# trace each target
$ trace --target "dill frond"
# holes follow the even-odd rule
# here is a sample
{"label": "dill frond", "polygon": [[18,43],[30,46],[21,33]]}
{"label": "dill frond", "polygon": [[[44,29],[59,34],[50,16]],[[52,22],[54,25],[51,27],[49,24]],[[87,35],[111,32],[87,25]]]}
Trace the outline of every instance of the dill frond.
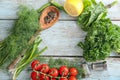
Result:
{"label": "dill frond", "polygon": [[[35,33],[39,28],[38,15],[37,11],[33,9],[31,9],[25,6],[20,6],[18,14],[18,21],[17,19],[14,25],[13,25],[11,33],[6,39],[2,41],[2,44],[0,41],[0,67],[4,65],[2,64],[9,64],[20,54],[23,49],[24,51],[24,49],[29,47],[29,44],[28,43],[30,39]],[[6,67],[5,65],[4,67]]]}

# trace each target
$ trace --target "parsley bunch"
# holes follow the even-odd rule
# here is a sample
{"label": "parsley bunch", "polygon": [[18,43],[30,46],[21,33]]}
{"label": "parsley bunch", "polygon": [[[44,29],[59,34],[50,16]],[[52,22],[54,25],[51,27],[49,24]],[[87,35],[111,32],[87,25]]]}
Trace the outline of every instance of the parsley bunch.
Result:
{"label": "parsley bunch", "polygon": [[107,11],[105,6],[100,2],[101,3],[96,3],[95,0],[84,0],[84,5],[86,2],[85,9],[81,15],[79,16],[78,21],[79,26],[85,31],[87,32],[87,34],[85,38],[85,41],[84,42],[80,42],[78,45],[83,49],[83,54],[84,52],[83,57],[88,61],[92,61],[103,60],[107,57],[109,56],[112,51],[119,52],[120,52],[120,27],[117,25],[113,24],[109,18],[106,18]]}

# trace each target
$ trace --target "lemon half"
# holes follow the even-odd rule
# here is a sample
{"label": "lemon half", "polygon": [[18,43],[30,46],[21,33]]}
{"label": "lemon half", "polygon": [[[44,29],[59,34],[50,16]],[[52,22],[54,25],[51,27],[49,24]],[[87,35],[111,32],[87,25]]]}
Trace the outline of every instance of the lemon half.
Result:
{"label": "lemon half", "polygon": [[83,10],[83,4],[82,0],[66,0],[66,2],[64,4],[64,8],[67,13],[71,16],[76,17],[80,15]]}

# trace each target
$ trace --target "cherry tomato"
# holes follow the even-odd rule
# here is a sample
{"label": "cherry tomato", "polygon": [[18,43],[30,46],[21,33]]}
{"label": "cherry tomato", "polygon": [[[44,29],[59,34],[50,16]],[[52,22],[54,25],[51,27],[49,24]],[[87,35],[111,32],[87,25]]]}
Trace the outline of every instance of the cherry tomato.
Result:
{"label": "cherry tomato", "polygon": [[59,73],[57,69],[55,68],[51,68],[49,71],[49,75],[51,75],[53,77],[57,77]]}
{"label": "cherry tomato", "polygon": [[69,71],[68,67],[66,66],[61,66],[59,69],[59,74],[62,76],[67,76]]}
{"label": "cherry tomato", "polygon": [[40,80],[50,80],[50,78],[46,75],[41,75],[40,78]]}
{"label": "cherry tomato", "polygon": [[78,79],[74,76],[70,76],[68,80],[76,80]]}
{"label": "cherry tomato", "polygon": [[40,71],[44,73],[48,73],[49,69],[49,68],[48,64],[42,64],[40,68]]}
{"label": "cherry tomato", "polygon": [[41,64],[37,64],[35,65],[33,70],[35,70],[39,71],[41,68]]}
{"label": "cherry tomato", "polygon": [[40,74],[34,71],[31,73],[31,76],[32,80],[40,80]]}
{"label": "cherry tomato", "polygon": [[57,80],[55,78],[51,78],[53,79],[49,79],[52,80]]}
{"label": "cherry tomato", "polygon": [[32,69],[34,70],[38,70],[38,65],[40,68],[40,64],[39,60],[34,60],[31,64]]}
{"label": "cherry tomato", "polygon": [[78,73],[78,70],[75,68],[70,68],[69,73],[70,71],[70,76],[75,76],[76,77]]}
{"label": "cherry tomato", "polygon": [[60,80],[69,80],[66,78],[60,78]]}

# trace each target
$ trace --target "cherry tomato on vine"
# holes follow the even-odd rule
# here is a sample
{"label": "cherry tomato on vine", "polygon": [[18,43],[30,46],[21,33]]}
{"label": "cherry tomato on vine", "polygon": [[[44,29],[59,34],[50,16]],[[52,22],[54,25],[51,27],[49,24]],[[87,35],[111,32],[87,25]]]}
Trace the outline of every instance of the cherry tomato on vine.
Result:
{"label": "cherry tomato on vine", "polygon": [[41,67],[41,64],[36,64],[33,69],[34,70],[35,70],[39,71]]}
{"label": "cherry tomato on vine", "polygon": [[40,80],[40,74],[34,71],[31,73],[31,79],[34,80]]}
{"label": "cherry tomato on vine", "polygon": [[48,64],[42,64],[40,68],[40,71],[43,73],[48,73],[49,69],[49,68]]}
{"label": "cherry tomato on vine", "polygon": [[50,78],[46,75],[41,75],[39,80],[50,80]]}
{"label": "cherry tomato on vine", "polygon": [[39,69],[41,65],[39,61],[40,60],[34,60],[31,64],[32,69],[35,70],[39,70]]}
{"label": "cherry tomato on vine", "polygon": [[68,67],[66,66],[61,66],[59,69],[59,74],[62,76],[67,76],[69,71]]}
{"label": "cherry tomato on vine", "polygon": [[60,78],[60,80],[69,80],[66,78]]}
{"label": "cherry tomato on vine", "polygon": [[74,76],[70,76],[68,80],[76,80],[78,79]]}
{"label": "cherry tomato on vine", "polygon": [[33,65],[37,64],[41,62],[38,60],[34,60],[33,62],[32,60],[31,66],[35,66]]}
{"label": "cherry tomato on vine", "polygon": [[49,75],[53,77],[57,77],[59,73],[59,71],[55,68],[51,68],[48,73],[49,73]]}
{"label": "cherry tomato on vine", "polygon": [[70,76],[75,76],[75,78],[78,74],[78,70],[75,68],[70,68],[69,73],[70,71]]}

